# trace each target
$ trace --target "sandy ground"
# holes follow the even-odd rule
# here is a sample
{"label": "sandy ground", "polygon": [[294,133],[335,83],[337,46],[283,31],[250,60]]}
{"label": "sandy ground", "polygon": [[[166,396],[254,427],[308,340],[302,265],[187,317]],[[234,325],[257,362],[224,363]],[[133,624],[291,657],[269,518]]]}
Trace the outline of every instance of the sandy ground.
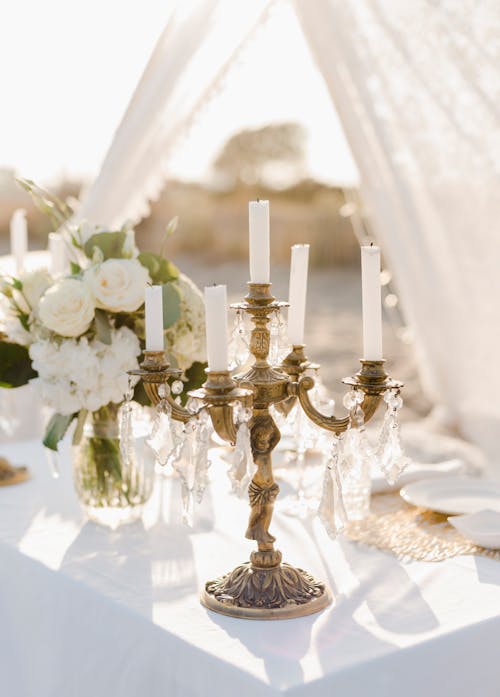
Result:
{"label": "sandy ground", "polygon": [[[359,366],[358,360],[362,352],[361,283],[359,270],[347,268],[312,270],[309,277],[306,325],[307,354],[310,359],[321,364],[322,379],[339,403],[344,392],[340,379],[356,372]],[[405,382],[403,397],[405,402],[404,420],[411,420],[428,412],[431,406],[422,393],[417,373],[412,345],[403,343],[397,335],[398,325],[393,317],[389,323],[387,316],[384,320],[384,353],[387,358],[387,369],[392,376]],[[216,265],[205,263],[198,258],[183,256],[174,259],[184,273],[188,274],[200,287],[214,283],[225,283],[228,287],[229,301],[234,302],[240,300],[246,291],[246,283],[248,279],[248,268],[245,263],[235,262]],[[288,297],[288,266],[272,266],[271,276],[274,296],[283,300]]]}

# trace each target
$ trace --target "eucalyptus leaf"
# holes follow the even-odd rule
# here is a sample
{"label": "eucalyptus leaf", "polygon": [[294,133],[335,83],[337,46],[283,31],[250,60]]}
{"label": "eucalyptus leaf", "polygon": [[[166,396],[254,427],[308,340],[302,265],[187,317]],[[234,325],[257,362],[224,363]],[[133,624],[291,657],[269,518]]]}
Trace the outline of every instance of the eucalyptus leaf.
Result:
{"label": "eucalyptus leaf", "polygon": [[169,282],[162,285],[163,305],[163,319],[164,329],[171,327],[179,319],[181,312],[181,293],[178,287],[174,284]]}
{"label": "eucalyptus leaf", "polygon": [[165,249],[167,245],[169,238],[174,234],[177,229],[179,220],[178,216],[176,216],[170,220],[166,227],[162,242],[160,249],[160,256],[164,256]]}
{"label": "eucalyptus leaf", "polygon": [[97,248],[101,254],[104,261],[111,258],[125,258],[124,249],[127,233],[123,231],[118,231],[114,232],[102,232],[93,234],[86,242],[84,246],[84,252],[89,259],[93,259],[94,255],[94,250]]}
{"label": "eucalyptus leaf", "polygon": [[0,387],[9,388],[15,388],[26,384],[33,378],[37,377],[37,373],[33,370],[30,356],[27,348],[21,345],[5,342],[0,342]]}
{"label": "eucalyptus leaf", "polygon": [[77,275],[81,274],[82,270],[82,269],[79,264],[76,263],[72,261],[70,261],[70,266],[71,274],[76,276]]}
{"label": "eucalyptus leaf", "polygon": [[73,214],[73,210],[63,201],[56,196],[51,194],[31,180],[22,178],[16,178],[17,183],[30,194],[35,205],[39,210],[50,217],[55,227],[59,227]]}
{"label": "eucalyptus leaf", "polygon": [[111,327],[109,321],[108,315],[104,310],[96,308],[95,311],[95,321],[97,338],[103,343],[107,345],[111,345]]}
{"label": "eucalyptus leaf", "polygon": [[48,423],[43,441],[44,446],[52,450],[57,451],[59,442],[64,436],[71,422],[76,415],[77,414],[63,415],[55,413]]}
{"label": "eucalyptus leaf", "polygon": [[161,256],[151,252],[141,252],[138,257],[139,262],[146,268],[148,269],[153,284],[162,284],[170,281],[175,280],[179,277],[179,270],[173,263]]}

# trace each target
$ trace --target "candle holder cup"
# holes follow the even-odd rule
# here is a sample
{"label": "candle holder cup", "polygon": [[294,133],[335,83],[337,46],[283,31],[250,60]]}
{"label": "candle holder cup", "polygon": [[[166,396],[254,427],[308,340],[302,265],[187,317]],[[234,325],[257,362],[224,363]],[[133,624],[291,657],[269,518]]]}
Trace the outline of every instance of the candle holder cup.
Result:
{"label": "candle holder cup", "polygon": [[[350,425],[350,417],[326,416],[317,410],[308,398],[315,379],[305,373],[311,366],[306,356],[304,346],[295,346],[278,368],[269,364],[270,331],[268,327],[272,314],[287,303],[277,302],[271,293],[271,283],[248,283],[248,293],[243,302],[231,307],[248,313],[253,323],[249,349],[254,358],[254,363],[247,372],[231,377],[228,371],[207,372],[207,379],[202,388],[188,393],[205,405],[218,435],[228,443],[235,444],[237,432],[233,417],[236,402],[251,407],[252,413],[249,423],[250,443],[256,471],[249,486],[250,516],[245,536],[257,544],[248,561],[215,580],[207,582],[201,596],[201,602],[209,609],[222,614],[248,619],[287,619],[312,614],[328,606],[332,601],[332,595],[325,583],[317,580],[306,571],[283,562],[281,552],[274,547],[275,537],[269,532],[275,500],[279,493],[279,488],[273,477],[271,454],[280,439],[280,433],[270,413],[272,404],[286,416],[296,402],[317,426],[339,435]],[[360,370],[355,377],[343,379],[345,384],[365,393],[361,406],[365,422],[373,416],[386,390],[400,388],[403,384],[389,379],[384,369],[384,361],[362,360]],[[158,386],[166,382],[176,372],[169,368],[164,355],[147,353],[140,370],[132,372],[141,378],[153,403],[159,403]],[[179,406],[167,390],[173,418],[187,421],[193,414]]]}

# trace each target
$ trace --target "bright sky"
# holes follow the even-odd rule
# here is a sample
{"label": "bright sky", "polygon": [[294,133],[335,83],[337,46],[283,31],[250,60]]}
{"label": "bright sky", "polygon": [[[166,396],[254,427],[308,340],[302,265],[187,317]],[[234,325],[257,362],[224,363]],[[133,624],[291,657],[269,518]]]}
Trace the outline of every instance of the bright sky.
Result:
{"label": "bright sky", "polygon": [[[43,0],[16,0],[0,22],[0,64],[2,68],[0,124],[0,166],[11,166],[24,176],[47,184],[65,174],[94,177],[168,14],[170,2],[166,0]],[[245,127],[258,127],[271,122],[294,121],[302,123],[309,133],[308,166],[311,175],[329,183],[352,184],[357,181],[357,173],[336,114],[322,79],[315,68],[293,12],[284,4],[274,12],[272,20],[259,33],[252,46],[243,53],[241,67],[231,73],[225,92],[207,107],[186,142],[179,146],[169,165],[171,174],[188,179],[207,179],[210,162],[229,136]]]}

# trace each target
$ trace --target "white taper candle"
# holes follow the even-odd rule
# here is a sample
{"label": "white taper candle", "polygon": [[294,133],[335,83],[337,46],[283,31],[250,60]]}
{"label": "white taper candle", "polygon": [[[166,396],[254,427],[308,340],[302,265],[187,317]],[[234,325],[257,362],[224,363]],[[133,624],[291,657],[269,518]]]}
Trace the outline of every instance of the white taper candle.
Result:
{"label": "white taper candle", "polygon": [[292,245],[289,290],[288,331],[288,336],[290,341],[293,346],[298,346],[304,344],[304,329],[307,289],[309,244]]}
{"label": "white taper candle", "polygon": [[67,258],[65,241],[61,233],[51,232],[48,236],[48,248],[50,259],[50,269],[53,276],[61,275],[65,273],[67,268]]}
{"label": "white taper candle", "polygon": [[381,360],[383,356],[382,351],[382,326],[381,303],[380,262],[380,250],[378,246],[361,246],[362,274],[362,287],[364,356],[364,360]]}
{"label": "white taper candle", "polygon": [[16,273],[20,273],[23,269],[24,264],[24,260],[28,250],[28,234],[26,216],[26,211],[23,209],[16,209],[13,214],[10,221],[10,238],[11,254],[13,255],[15,262]]}
{"label": "white taper candle", "polygon": [[250,281],[254,283],[270,283],[270,246],[269,201],[251,201],[249,204],[249,252],[250,274]]}
{"label": "white taper candle", "polygon": [[227,327],[227,291],[225,285],[205,286],[206,330],[206,334],[208,365],[209,371],[224,371],[228,370],[228,350]]}
{"label": "white taper candle", "polygon": [[163,308],[163,297],[162,286],[157,285],[147,286],[145,290],[145,319],[146,351],[164,351],[164,345]]}

